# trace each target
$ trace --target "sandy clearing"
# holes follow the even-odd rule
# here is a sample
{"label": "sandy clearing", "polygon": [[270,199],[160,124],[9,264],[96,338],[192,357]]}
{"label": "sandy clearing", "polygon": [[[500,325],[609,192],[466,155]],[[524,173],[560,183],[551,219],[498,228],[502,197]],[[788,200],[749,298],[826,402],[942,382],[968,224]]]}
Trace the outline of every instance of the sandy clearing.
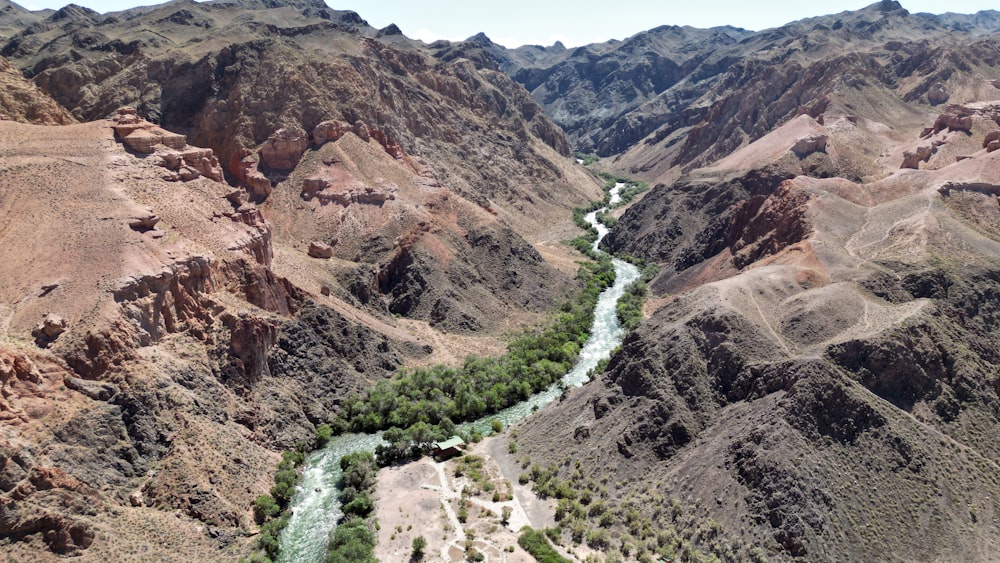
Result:
{"label": "sandy clearing", "polygon": [[[375,555],[381,562],[411,561],[413,539],[421,535],[427,540],[424,561],[463,561],[469,546],[483,554],[486,562],[530,563],[535,560],[517,545],[518,530],[527,525],[538,528],[554,525],[554,503],[539,499],[528,487],[517,484],[520,468],[511,456],[503,455],[503,470],[493,452],[506,452],[506,439],[494,437],[472,445],[466,453],[484,458],[484,468],[496,490],[502,493],[501,500],[494,503],[492,492],[469,492],[477,488],[466,476],[456,477],[458,458],[440,463],[428,458],[404,465],[380,469],[376,490],[377,509],[376,516],[380,525]],[[467,499],[468,516],[465,523],[459,521],[459,508],[463,498]],[[500,522],[503,507],[511,508],[509,523],[505,526]]]}

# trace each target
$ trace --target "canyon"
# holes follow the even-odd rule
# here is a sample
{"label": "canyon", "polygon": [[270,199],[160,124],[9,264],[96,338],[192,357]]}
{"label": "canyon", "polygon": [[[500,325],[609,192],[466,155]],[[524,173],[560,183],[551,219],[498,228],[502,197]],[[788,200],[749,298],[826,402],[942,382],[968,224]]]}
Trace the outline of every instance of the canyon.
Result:
{"label": "canyon", "polygon": [[[235,560],[254,551],[254,499],[270,489],[281,452],[309,442],[347,398],[409,367],[460,364],[468,354],[498,356],[515,334],[542,328],[581,284],[573,277],[582,255],[563,243],[581,234],[572,212],[603,197],[598,170],[646,181],[652,188],[615,216],[601,249],[657,266],[641,322],[593,379],[495,439],[516,443],[516,457],[594,494],[616,517],[606,525],[582,518],[614,539],[597,551],[629,560],[989,560],[1000,545],[998,315],[1000,236],[1000,13],[915,15],[893,0],[762,31],[662,26],[620,41],[576,47],[502,47],[481,33],[461,42],[411,40],[395,26],[373,29],[360,15],[308,0],[178,1],[103,15],[78,5],[37,12],[0,0],[0,478],[0,532],[4,553],[16,560]],[[568,525],[552,535],[565,545],[578,543]]]}

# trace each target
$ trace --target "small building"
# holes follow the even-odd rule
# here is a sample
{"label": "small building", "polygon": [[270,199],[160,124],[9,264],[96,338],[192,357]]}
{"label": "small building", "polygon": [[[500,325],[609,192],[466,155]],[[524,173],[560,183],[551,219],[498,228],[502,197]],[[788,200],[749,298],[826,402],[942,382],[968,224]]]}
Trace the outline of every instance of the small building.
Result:
{"label": "small building", "polygon": [[433,455],[439,462],[462,454],[465,444],[464,440],[458,436],[452,436],[447,440],[435,443],[433,449]]}

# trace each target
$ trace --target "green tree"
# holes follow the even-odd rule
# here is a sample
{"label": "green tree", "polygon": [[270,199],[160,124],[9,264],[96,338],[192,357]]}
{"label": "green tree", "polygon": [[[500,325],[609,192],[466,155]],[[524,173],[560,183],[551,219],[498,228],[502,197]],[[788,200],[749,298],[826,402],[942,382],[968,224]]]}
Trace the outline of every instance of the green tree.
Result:
{"label": "green tree", "polygon": [[280,507],[273,497],[267,494],[258,496],[255,500],[255,510],[258,522],[261,523],[266,520],[273,518],[279,514],[281,509]]}
{"label": "green tree", "polygon": [[420,535],[413,539],[412,545],[413,553],[413,558],[419,561],[423,559],[424,555],[424,550],[427,546],[427,542],[424,536]]}

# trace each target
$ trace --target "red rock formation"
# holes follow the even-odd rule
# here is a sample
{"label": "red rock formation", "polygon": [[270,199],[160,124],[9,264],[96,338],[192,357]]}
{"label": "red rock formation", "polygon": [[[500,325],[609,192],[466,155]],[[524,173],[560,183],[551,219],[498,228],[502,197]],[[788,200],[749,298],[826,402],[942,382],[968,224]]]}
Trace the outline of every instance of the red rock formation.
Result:
{"label": "red rock formation", "polygon": [[331,120],[321,122],[313,129],[312,134],[313,141],[317,146],[321,146],[327,142],[333,142],[338,140],[346,133],[352,131],[352,125],[344,121]]}
{"label": "red rock formation", "polygon": [[261,147],[260,152],[261,158],[265,165],[273,169],[286,171],[295,168],[308,146],[308,136],[304,130],[299,127],[286,127],[274,132]]}
{"label": "red rock formation", "polygon": [[223,181],[223,173],[219,162],[211,149],[188,146],[185,136],[166,131],[138,117],[134,108],[122,107],[115,113],[112,126],[118,139],[132,151],[144,154],[154,154],[160,157],[160,165],[172,172],[163,178],[172,181],[189,181],[202,176],[218,182]]}
{"label": "red rock formation", "polygon": [[327,259],[332,258],[333,254],[333,250],[332,247],[324,243],[316,241],[312,241],[309,246],[308,253],[309,256],[314,258]]}

